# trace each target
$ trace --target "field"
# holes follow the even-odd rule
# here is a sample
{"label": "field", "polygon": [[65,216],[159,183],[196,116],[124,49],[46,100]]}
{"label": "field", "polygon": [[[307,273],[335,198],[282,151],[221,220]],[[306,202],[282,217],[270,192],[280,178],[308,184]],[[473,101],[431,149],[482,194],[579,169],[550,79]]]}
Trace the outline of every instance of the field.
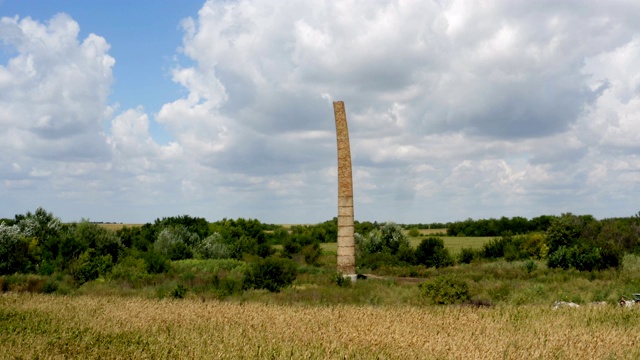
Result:
{"label": "field", "polygon": [[202,301],[198,299],[170,300],[145,299],[136,297],[88,296],[59,296],[18,293],[5,293],[0,296],[0,341],[4,358],[205,358],[227,359],[248,358],[301,358],[316,359],[339,358],[384,358],[397,359],[420,358],[446,359],[453,358],[502,358],[506,359],[539,358],[569,359],[582,358],[636,359],[640,357],[640,331],[640,309],[620,307],[609,305],[552,310],[550,306],[510,306],[487,308],[460,306],[441,307],[336,305],[325,306],[283,305],[247,302]]}
{"label": "field", "polygon": [[143,225],[141,224],[131,224],[113,223],[100,223],[98,225],[106,229],[114,231],[118,231],[124,227],[137,227]]}
{"label": "field", "polygon": [[[460,237],[438,236],[443,240],[445,247],[449,250],[452,255],[458,254],[462,248],[480,249],[484,243],[490,241],[494,237]],[[337,243],[324,243],[320,245],[326,253],[337,254]],[[414,248],[418,246],[422,240],[426,238],[426,236],[417,237],[409,238],[411,244]],[[435,233],[441,232],[438,229]]]}

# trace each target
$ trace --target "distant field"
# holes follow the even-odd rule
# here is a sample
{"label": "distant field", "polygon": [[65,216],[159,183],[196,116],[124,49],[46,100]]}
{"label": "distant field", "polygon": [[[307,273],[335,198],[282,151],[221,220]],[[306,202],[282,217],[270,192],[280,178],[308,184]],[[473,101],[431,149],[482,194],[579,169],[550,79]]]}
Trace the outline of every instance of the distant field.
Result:
{"label": "distant field", "polygon": [[99,223],[101,224],[96,224],[98,225],[109,230],[111,230],[116,231],[121,229],[124,227],[136,227],[144,225],[142,224],[132,224],[104,223]]}
{"label": "distant field", "polygon": [[[494,237],[452,237],[444,236],[442,237],[445,247],[449,250],[452,255],[458,254],[462,248],[480,249],[486,242],[490,241]],[[328,253],[337,253],[337,243],[323,243],[321,246],[323,250]],[[410,243],[415,249],[425,237],[417,237],[415,238],[410,238]]]}
{"label": "distant field", "polygon": [[422,234],[426,235],[439,234],[443,233],[446,234],[447,229],[418,229],[421,235]]}

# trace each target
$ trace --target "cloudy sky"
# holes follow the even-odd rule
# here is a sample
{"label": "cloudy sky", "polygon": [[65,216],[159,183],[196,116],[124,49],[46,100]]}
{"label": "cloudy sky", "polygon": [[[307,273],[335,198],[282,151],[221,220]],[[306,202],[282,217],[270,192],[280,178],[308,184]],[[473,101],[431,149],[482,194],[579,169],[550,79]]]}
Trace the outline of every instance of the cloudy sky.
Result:
{"label": "cloudy sky", "polygon": [[637,214],[640,205],[640,1],[411,1],[407,0],[315,1],[196,1],[192,0],[72,1],[0,0],[0,218],[43,207],[66,221],[89,220],[141,223],[160,217],[187,214],[213,220],[242,217],[273,223],[316,223],[330,219],[337,214],[336,143],[332,101],[345,101],[352,150],[356,220],[430,223],[505,216],[533,216],[569,212],[602,218]]}

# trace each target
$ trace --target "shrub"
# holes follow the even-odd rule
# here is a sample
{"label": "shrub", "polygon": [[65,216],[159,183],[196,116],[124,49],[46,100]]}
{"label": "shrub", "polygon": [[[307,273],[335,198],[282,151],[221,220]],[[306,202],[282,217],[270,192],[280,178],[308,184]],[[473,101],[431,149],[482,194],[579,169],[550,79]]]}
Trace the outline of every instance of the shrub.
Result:
{"label": "shrub", "polygon": [[407,232],[408,236],[412,237],[416,237],[420,236],[420,233],[418,229],[419,228],[413,227]]}
{"label": "shrub", "polygon": [[601,270],[609,268],[618,268],[621,264],[623,253],[612,247],[587,246],[586,244],[577,244],[570,247],[562,246],[548,256],[547,263],[548,267],[553,268],[560,268],[565,269],[574,268],[580,271],[584,271]]}
{"label": "shrub", "polygon": [[217,274],[213,279],[213,283],[212,284],[218,297],[222,298],[228,296],[238,293],[242,292],[243,285],[242,280],[226,274],[222,277],[221,274]]}
{"label": "shrub", "polygon": [[459,263],[469,264],[470,263],[475,259],[476,255],[476,251],[470,248],[462,248],[459,254],[458,259]]}
{"label": "shrub", "polygon": [[527,260],[523,265],[524,270],[528,273],[530,273],[536,270],[537,268],[537,263],[532,260]]}
{"label": "shrub", "polygon": [[82,284],[89,281],[94,280],[110,271],[113,265],[111,255],[106,255],[100,256],[96,254],[95,250],[89,249],[78,258],[72,267],[71,274],[78,284]]}
{"label": "shrub", "polygon": [[190,232],[187,228],[182,225],[175,225],[163,229],[158,236],[158,237],[154,244],[154,249],[158,252],[172,257],[178,257],[173,260],[188,258],[192,256],[190,249],[190,247],[200,242],[197,234]]}
{"label": "shrub", "polygon": [[293,258],[295,255],[299,253],[302,247],[299,243],[290,239],[286,239],[283,244],[282,255],[288,258]]}
{"label": "shrub", "polygon": [[202,259],[226,259],[231,257],[231,253],[227,245],[222,241],[224,241],[222,237],[219,233],[214,233],[201,241],[196,248],[195,252],[197,256]]}
{"label": "shrub", "polygon": [[244,284],[244,288],[266,289],[272,292],[278,292],[283,288],[290,285],[295,279],[297,274],[296,264],[292,260],[273,257],[269,257],[258,260],[252,264],[245,275]]}
{"label": "shrub", "polygon": [[46,281],[42,289],[42,292],[46,294],[49,294],[54,293],[58,290],[59,286],[58,282],[52,279],[50,279]]}
{"label": "shrub", "polygon": [[345,277],[342,273],[338,272],[334,274],[333,275],[331,279],[333,283],[340,287],[347,287],[352,284],[351,283],[351,279]]}
{"label": "shrub", "polygon": [[303,257],[306,264],[317,265],[319,259],[322,254],[322,249],[319,243],[315,242],[311,244],[304,246],[300,251]]}
{"label": "shrub", "polygon": [[562,214],[561,217],[555,218],[547,230],[547,245],[550,253],[554,252],[563,246],[569,248],[577,242],[589,224],[593,224],[596,220],[591,216],[578,216],[569,213],[565,214]]}
{"label": "shrub", "polygon": [[494,259],[504,257],[505,253],[505,247],[507,243],[507,239],[504,237],[499,238],[495,238],[484,244],[480,252],[483,258]]}
{"label": "shrub", "polygon": [[543,234],[536,233],[532,233],[527,235],[520,247],[522,252],[526,254],[529,257],[535,259],[543,259],[547,257],[549,248],[547,247],[545,238]]}
{"label": "shrub", "polygon": [[150,276],[147,271],[148,265],[144,259],[129,256],[123,259],[117,264],[113,268],[110,274],[110,278],[116,280],[122,280],[127,282],[134,287],[140,285],[146,281]]}
{"label": "shrub", "polygon": [[180,299],[184,298],[187,292],[187,288],[181,284],[179,284],[174,288],[173,288],[170,294],[171,296],[172,297],[176,299]]}
{"label": "shrub", "polygon": [[160,253],[154,251],[150,251],[143,254],[142,257],[147,265],[147,271],[152,274],[157,274],[167,272],[170,268],[170,262],[168,258],[164,255]]}
{"label": "shrub", "polygon": [[193,254],[190,248],[183,242],[176,242],[171,245],[167,254],[171,260],[178,260],[189,259],[193,257]]}
{"label": "shrub", "polygon": [[453,265],[453,260],[449,253],[448,249],[445,248],[443,240],[437,237],[429,237],[421,241],[415,252],[416,262],[427,267],[434,267],[439,268]]}
{"label": "shrub", "polygon": [[465,302],[470,299],[469,286],[465,281],[449,276],[440,276],[432,280],[424,283],[420,285],[422,293],[429,301],[435,304],[443,304],[445,305]]}

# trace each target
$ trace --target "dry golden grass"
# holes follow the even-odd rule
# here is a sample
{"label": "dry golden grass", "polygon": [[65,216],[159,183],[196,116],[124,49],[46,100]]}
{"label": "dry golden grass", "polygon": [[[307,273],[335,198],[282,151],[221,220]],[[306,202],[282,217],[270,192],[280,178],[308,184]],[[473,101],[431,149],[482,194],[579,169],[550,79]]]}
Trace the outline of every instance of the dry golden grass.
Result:
{"label": "dry golden grass", "polygon": [[512,307],[478,308],[456,306],[444,307],[404,307],[277,305],[268,304],[188,300],[154,300],[138,298],[81,296],[71,297],[7,293],[0,296],[0,357],[13,358],[204,358],[227,359],[250,358],[340,358],[455,359],[459,358],[556,359],[635,359],[640,357],[639,310],[612,306],[574,308],[553,310],[548,307]]}

